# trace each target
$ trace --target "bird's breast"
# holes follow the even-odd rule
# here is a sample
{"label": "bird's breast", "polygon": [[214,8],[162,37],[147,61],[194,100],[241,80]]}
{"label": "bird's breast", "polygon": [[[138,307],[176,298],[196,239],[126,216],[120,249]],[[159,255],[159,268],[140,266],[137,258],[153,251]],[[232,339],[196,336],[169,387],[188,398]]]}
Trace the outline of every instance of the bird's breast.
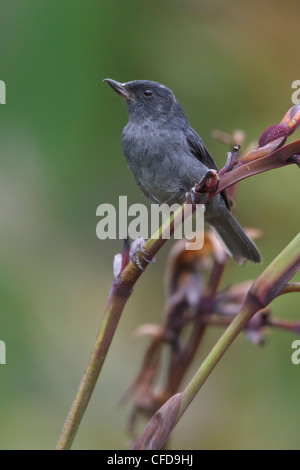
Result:
{"label": "bird's breast", "polygon": [[181,201],[185,197],[185,192],[191,188],[193,184],[198,181],[195,175],[195,168],[193,168],[193,160],[199,167],[199,162],[190,154],[185,137],[179,132],[171,132],[170,129],[165,130],[163,126],[153,125],[134,126],[131,122],[124,129],[122,136],[122,148],[130,169],[140,187],[147,196],[154,201],[164,202],[170,200],[174,202]]}
{"label": "bird's breast", "polygon": [[122,149],[129,164],[135,161],[139,161],[140,164],[145,163],[150,160],[157,159],[163,156],[164,153],[163,148],[165,139],[164,136],[164,131],[153,125],[148,125],[138,126],[129,123],[124,129],[122,136]]}

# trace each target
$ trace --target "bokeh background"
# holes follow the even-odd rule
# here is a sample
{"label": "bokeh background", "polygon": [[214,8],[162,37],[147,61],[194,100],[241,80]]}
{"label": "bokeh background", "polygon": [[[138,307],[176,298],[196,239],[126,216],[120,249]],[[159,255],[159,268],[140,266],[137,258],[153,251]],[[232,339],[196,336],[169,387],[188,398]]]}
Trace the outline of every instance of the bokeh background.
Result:
{"label": "bokeh background", "polygon": [[[121,131],[128,118],[122,99],[100,80],[107,77],[122,81],[145,78],[162,82],[172,89],[185,109],[194,128],[199,132],[220,166],[224,163],[227,147],[211,138],[213,128],[231,132],[235,129],[245,129],[248,143],[259,136],[264,128],[279,121],[291,106],[292,82],[300,78],[299,59],[299,1],[215,1],[61,0],[0,0],[0,79],[6,82],[8,103],[0,107],[0,316],[1,320],[0,339],[6,342],[8,364],[0,366],[0,449],[50,449],[54,447],[85,366],[98,329],[112,278],[112,259],[122,248],[122,241],[101,241],[96,238],[96,207],[103,202],[117,203],[119,195],[128,195],[130,203],[144,201],[127,167],[121,151]],[[225,356],[174,432],[172,449],[299,449],[300,412],[299,408],[300,368],[291,363],[291,343],[297,337],[281,331],[269,331],[264,348],[251,345],[242,334]],[[143,322],[160,322],[164,301],[163,275],[170,242],[161,251],[157,261],[140,279],[125,310],[98,384],[74,444],[74,449],[127,449],[126,425],[130,404],[122,408],[118,403],[139,367],[148,341],[132,337],[133,330]],[[240,183],[236,214],[242,224],[259,227],[264,235],[258,242],[264,261],[262,265],[229,266],[224,285],[255,277],[299,231],[299,169],[291,166]],[[299,298],[296,294],[282,297],[273,303],[274,316],[299,319]],[[191,370],[190,375],[220,335],[221,329],[209,332]]]}

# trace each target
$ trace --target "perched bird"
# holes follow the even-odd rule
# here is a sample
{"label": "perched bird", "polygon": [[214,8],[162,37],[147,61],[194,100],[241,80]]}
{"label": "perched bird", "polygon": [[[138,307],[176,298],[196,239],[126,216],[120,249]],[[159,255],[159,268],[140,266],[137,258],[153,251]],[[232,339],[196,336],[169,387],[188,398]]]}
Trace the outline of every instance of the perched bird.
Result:
{"label": "perched bird", "polygon": [[[122,148],[130,169],[143,193],[154,203],[183,203],[186,199],[186,193],[190,191],[192,187],[202,179],[209,169],[217,170],[215,162],[199,136],[191,126],[181,106],[171,90],[158,82],[139,80],[121,83],[111,79],[104,79],[112,88],[125,99],[129,114],[129,121],[122,132]],[[240,264],[246,259],[257,263],[261,261],[260,255],[254,243],[250,240],[232,214],[225,194],[218,194],[208,202],[206,206],[205,219],[217,232],[226,246],[229,253]]]}

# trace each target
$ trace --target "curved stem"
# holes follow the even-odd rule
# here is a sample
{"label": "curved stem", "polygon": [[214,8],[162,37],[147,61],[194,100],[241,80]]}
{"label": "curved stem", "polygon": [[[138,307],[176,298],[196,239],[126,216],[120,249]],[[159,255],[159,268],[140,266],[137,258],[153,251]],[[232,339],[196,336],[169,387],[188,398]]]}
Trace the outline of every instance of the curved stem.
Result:
{"label": "curved stem", "polygon": [[282,290],[278,295],[286,294],[287,293],[291,293],[300,292],[300,282],[295,282],[293,283],[288,283]]}
{"label": "curved stem", "polygon": [[135,450],[148,450],[161,449],[164,445],[170,434],[182,416],[226,351],[256,312],[267,306],[282,290],[288,283],[293,276],[300,268],[300,233],[292,241],[272,262],[254,282],[249,290],[241,309],[208,355],[191,380],[183,392],[174,396],[165,403],[154,415],[148,424],[144,432],[134,447]]}
{"label": "curved stem", "polygon": [[246,305],[233,320],[213,348],[196,373],[183,392],[181,404],[177,417],[177,421],[179,420],[185,411],[200,389],[232,343],[254,315],[261,307],[255,302]]}
{"label": "curved stem", "polygon": [[104,362],[122,312],[128,297],[127,296],[111,303],[104,316],[101,327],[98,334],[87,366],[80,383],[76,396],[66,420],[60,437],[56,447],[57,450],[69,450],[75,437],[79,426],[92,394]]}
{"label": "curved stem", "polygon": [[[56,447],[57,450],[69,450],[76,435],[79,426],[96,384],[123,310],[135,284],[143,272],[133,262],[129,262],[112,284],[103,320],[85,371],[81,380],[77,393],[67,417]],[[172,235],[174,228],[181,222],[183,217],[191,214],[185,212],[183,203],[159,229],[145,245],[148,260],[151,260],[167,240],[166,233]],[[144,269],[147,267],[147,262],[141,256],[140,263]]]}

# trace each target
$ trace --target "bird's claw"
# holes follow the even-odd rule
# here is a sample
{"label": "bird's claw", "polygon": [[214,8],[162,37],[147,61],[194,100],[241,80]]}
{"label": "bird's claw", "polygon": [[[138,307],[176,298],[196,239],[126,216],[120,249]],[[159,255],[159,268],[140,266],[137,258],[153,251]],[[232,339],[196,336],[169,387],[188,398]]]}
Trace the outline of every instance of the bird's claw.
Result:
{"label": "bird's claw", "polygon": [[149,254],[146,251],[144,247],[145,245],[145,241],[144,239],[140,237],[132,242],[129,255],[129,259],[142,271],[144,271],[144,268],[141,263],[139,254],[141,253],[143,254],[142,258],[146,263],[151,264],[155,262],[156,261],[155,257],[151,259],[148,258]]}
{"label": "bird's claw", "polygon": [[214,191],[218,188],[219,182],[218,172],[217,171],[213,169],[209,169],[201,179],[194,187],[196,192],[205,193],[209,193]]}
{"label": "bird's claw", "polygon": [[192,203],[195,207],[198,203],[199,205],[199,195],[196,190],[195,186],[191,188],[189,192],[187,192],[185,196],[187,201]]}
{"label": "bird's claw", "polygon": [[186,197],[187,201],[192,203],[195,207],[198,204],[206,204],[210,193],[212,193],[218,189],[219,179],[217,171],[213,169],[209,169],[201,179],[201,180],[192,187],[190,191],[186,193]]}

